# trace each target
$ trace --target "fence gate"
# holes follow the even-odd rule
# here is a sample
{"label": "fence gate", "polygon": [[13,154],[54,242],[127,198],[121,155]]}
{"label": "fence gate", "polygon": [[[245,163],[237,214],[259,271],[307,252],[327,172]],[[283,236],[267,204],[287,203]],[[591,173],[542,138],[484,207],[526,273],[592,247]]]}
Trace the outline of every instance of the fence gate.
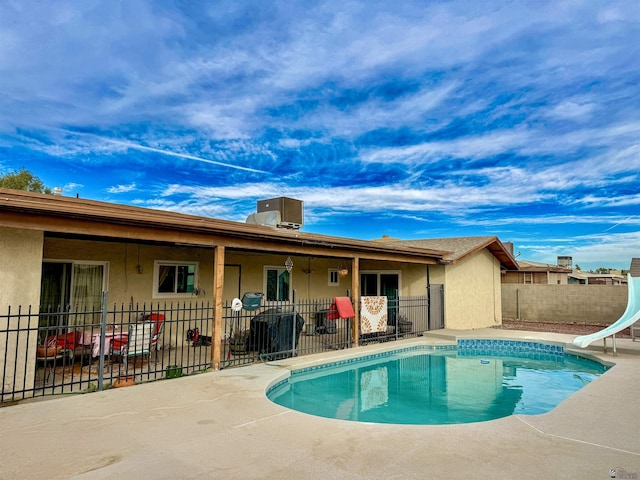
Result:
{"label": "fence gate", "polygon": [[444,285],[440,284],[433,284],[428,286],[429,308],[429,323],[428,330],[435,330],[444,328]]}

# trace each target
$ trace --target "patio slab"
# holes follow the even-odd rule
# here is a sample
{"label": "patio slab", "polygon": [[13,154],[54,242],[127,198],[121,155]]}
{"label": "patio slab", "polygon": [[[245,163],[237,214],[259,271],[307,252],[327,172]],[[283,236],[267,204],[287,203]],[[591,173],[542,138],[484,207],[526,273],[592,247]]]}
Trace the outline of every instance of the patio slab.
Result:
{"label": "patio slab", "polygon": [[617,343],[618,357],[592,349],[589,353],[617,365],[545,415],[532,416],[517,415],[488,422],[459,425],[427,426],[367,424],[320,418],[289,410],[267,401],[264,390],[273,382],[285,377],[292,366],[309,365],[416,342],[444,343],[456,337],[527,339],[569,343],[573,336],[489,329],[470,331],[440,331],[422,338],[307,356],[89,394],[64,396],[0,408],[0,458],[2,479],[42,478],[53,479],[169,478],[282,479],[331,478],[354,479],[448,478],[589,479],[609,478],[610,469],[618,470],[618,478],[640,478],[640,418],[637,408],[640,385],[640,343],[619,339]]}

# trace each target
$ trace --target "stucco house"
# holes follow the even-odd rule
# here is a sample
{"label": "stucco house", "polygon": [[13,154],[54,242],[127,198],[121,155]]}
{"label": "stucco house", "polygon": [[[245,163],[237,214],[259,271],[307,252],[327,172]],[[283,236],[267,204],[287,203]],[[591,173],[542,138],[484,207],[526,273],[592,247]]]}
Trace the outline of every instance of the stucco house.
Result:
{"label": "stucco house", "polygon": [[382,237],[378,242],[401,246],[422,248],[442,252],[442,257],[437,265],[428,267],[429,282],[445,284],[444,308],[446,312],[445,327],[456,329],[470,329],[494,326],[502,323],[501,292],[501,277],[506,270],[518,270],[518,264],[503,243],[496,236],[479,236],[477,237],[468,237],[404,240]]}
{"label": "stucco house", "polygon": [[518,270],[506,270],[502,277],[502,283],[507,284],[526,284],[565,285],[570,283],[571,268],[561,266],[526,260],[518,260]]}
{"label": "stucco house", "polygon": [[[454,329],[481,328],[501,323],[500,271],[518,269],[513,257],[496,237],[388,242],[360,240],[307,233],[296,229],[235,222],[69,197],[0,189],[0,270],[4,286],[0,291],[0,321],[9,322],[0,328],[9,331],[15,319],[9,312],[23,311],[42,312],[61,304],[72,304],[76,311],[100,312],[102,302],[126,307],[163,302],[205,301],[212,314],[203,316],[202,332],[211,337],[211,367],[217,369],[224,354],[221,348],[230,316],[229,302],[247,292],[263,292],[263,307],[291,305],[317,298],[350,297],[356,312],[351,333],[354,345],[358,344],[359,296],[417,297],[426,295],[434,284],[444,291],[443,323],[423,325],[422,330],[444,327]],[[0,346],[0,355],[14,348],[10,342]],[[180,342],[184,332],[169,332],[175,342]],[[30,337],[28,343],[33,349],[36,338]],[[67,315],[65,322],[73,322],[73,315]]]}

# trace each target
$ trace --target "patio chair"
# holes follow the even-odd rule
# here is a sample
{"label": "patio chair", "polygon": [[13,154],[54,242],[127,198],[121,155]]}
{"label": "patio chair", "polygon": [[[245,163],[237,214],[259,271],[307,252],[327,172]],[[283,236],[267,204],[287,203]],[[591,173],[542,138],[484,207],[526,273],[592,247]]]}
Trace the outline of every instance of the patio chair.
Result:
{"label": "patio chair", "polygon": [[146,355],[149,360],[154,330],[157,322],[151,322],[145,321],[132,324],[129,327],[129,333],[113,339],[110,356],[118,356],[124,360],[125,369],[128,369],[128,361],[129,357],[140,356]]}
{"label": "patio chair", "polygon": [[162,335],[164,328],[164,322],[165,318],[164,314],[151,313],[153,314],[146,315],[145,320],[153,323],[154,325],[151,342],[151,351],[152,349],[157,357],[158,344],[158,340]]}
{"label": "patio chair", "polygon": [[73,362],[74,350],[62,340],[63,336],[52,335],[46,338],[42,345],[38,345],[36,349],[36,365],[41,366],[45,369],[45,377],[44,381],[48,382],[49,378],[55,371],[57,366],[62,365],[63,370]]}

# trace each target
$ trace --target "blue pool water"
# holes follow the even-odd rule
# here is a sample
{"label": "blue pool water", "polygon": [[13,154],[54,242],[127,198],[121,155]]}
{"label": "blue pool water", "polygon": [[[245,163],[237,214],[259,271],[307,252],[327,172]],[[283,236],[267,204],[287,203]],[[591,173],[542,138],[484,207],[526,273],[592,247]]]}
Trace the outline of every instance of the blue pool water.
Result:
{"label": "blue pool water", "polygon": [[608,367],[596,361],[564,353],[561,347],[521,342],[509,342],[509,348],[503,348],[506,342],[489,341],[485,344],[461,345],[439,349],[416,347],[294,372],[288,379],[272,387],[267,393],[268,398],[280,405],[316,416],[362,422],[404,424],[450,424],[486,421],[514,414],[539,414],[549,411],[570,395],[605,372]]}

